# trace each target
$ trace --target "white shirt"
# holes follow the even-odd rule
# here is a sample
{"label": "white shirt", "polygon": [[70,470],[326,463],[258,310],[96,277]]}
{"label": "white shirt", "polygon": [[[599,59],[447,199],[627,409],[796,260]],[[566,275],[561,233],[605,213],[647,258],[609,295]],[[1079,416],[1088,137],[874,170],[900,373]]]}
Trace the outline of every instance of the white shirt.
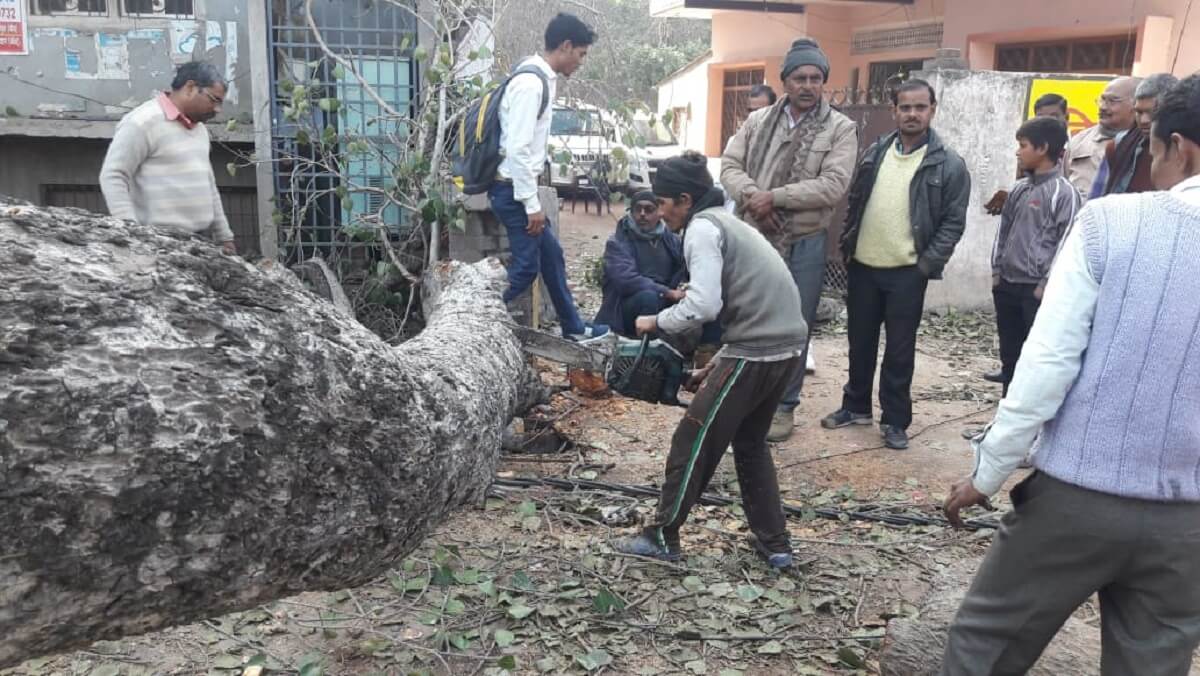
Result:
{"label": "white shirt", "polygon": [[[1035,322],[1024,345],[1007,395],[1000,404],[996,415],[981,441],[975,444],[976,458],[973,485],[982,494],[991,495],[997,492],[1029,451],[1043,424],[1055,416],[1080,372],[1084,352],[1089,340],[1099,294],[1099,285],[1091,275],[1080,230],[1072,225],[1065,238],[1050,275]],[[1200,205],[1200,174],[1178,184],[1170,190],[1177,198],[1194,205]]]}
{"label": "white shirt", "polygon": [[680,302],[661,311],[657,317],[658,327],[667,333],[682,333],[689,329],[698,327],[717,318],[723,306],[721,275],[723,266],[722,233],[716,225],[704,218],[693,218],[689,224],[684,242],[684,254],[689,275],[689,280],[685,297]]}
{"label": "white shirt", "polygon": [[542,56],[536,54],[519,64],[537,66],[546,74],[549,88],[547,108],[540,118],[538,114],[543,98],[542,81],[532,73],[518,75],[509,82],[500,106],[501,134],[500,146],[504,156],[499,168],[500,175],[514,183],[514,197],[524,204],[528,215],[542,210],[537,194],[537,181],[545,165],[556,91],[557,75]]}

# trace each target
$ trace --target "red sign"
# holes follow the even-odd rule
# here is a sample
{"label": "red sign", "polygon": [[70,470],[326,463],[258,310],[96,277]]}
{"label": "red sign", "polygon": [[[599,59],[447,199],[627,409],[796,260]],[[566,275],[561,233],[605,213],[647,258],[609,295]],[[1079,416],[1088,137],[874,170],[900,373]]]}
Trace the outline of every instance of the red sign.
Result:
{"label": "red sign", "polygon": [[25,2],[21,0],[0,0],[0,56],[7,55],[23,55],[28,53],[28,46],[27,23],[25,11]]}

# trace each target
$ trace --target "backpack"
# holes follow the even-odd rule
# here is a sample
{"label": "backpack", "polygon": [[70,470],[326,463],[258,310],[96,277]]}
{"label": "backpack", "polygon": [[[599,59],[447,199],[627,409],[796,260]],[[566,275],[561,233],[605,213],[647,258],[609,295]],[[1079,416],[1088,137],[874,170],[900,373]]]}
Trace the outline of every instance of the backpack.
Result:
{"label": "backpack", "polygon": [[549,82],[544,72],[535,65],[526,65],[516,69],[497,87],[488,92],[468,108],[457,128],[451,154],[452,172],[455,183],[461,192],[467,195],[486,193],[496,180],[498,168],[504,158],[500,146],[501,131],[500,116],[501,101],[509,83],[519,74],[532,73],[538,76],[542,83],[542,99],[537,119],[541,119],[549,105]]}

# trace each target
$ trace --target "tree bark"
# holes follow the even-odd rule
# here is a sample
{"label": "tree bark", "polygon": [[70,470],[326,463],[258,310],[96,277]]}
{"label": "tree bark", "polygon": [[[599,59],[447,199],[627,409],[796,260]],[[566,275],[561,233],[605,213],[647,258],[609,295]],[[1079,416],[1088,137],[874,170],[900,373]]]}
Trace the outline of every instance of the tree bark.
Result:
{"label": "tree bark", "polygon": [[264,269],[222,254],[211,244],[72,209],[41,209],[0,201],[0,595],[0,667],[100,640],[136,634],[248,607],[301,591],[344,588],[366,582],[389,569],[456,507],[480,499],[495,473],[502,431],[512,416],[538,398],[500,297],[503,273],[496,262],[439,265],[424,281],[427,329],[399,347],[389,346],[336,307],[313,296],[286,269]]}
{"label": "tree bark", "polygon": [[[892,619],[888,624],[880,657],[881,676],[932,676],[940,673],[949,628],[980,563],[980,559],[957,561],[937,575],[917,617]],[[1072,616],[1066,622],[1028,673],[1032,676],[1084,676],[1100,672],[1100,633],[1098,629]]]}

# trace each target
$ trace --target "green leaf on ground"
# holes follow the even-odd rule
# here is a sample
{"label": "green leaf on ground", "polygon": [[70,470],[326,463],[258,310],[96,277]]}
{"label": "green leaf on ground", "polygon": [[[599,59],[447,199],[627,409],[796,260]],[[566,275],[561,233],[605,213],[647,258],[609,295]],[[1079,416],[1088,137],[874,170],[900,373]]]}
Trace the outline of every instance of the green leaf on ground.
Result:
{"label": "green leaf on ground", "polygon": [[609,665],[612,661],[612,656],[604,650],[598,649],[590,652],[585,655],[576,655],[575,659],[578,664],[588,671],[595,671],[605,666]]}
{"label": "green leaf on ground", "polygon": [[503,629],[497,629],[493,635],[496,645],[502,648],[510,646],[515,640],[515,635],[510,631]]}
{"label": "green leaf on ground", "polygon": [[618,612],[624,610],[625,605],[623,601],[608,589],[602,589],[593,600],[593,608],[599,613],[606,614],[614,610]]}
{"label": "green leaf on ground", "polygon": [[763,645],[758,648],[757,652],[761,654],[766,654],[773,655],[782,653],[784,649],[782,644],[778,641],[773,640],[763,644]]}
{"label": "green leaf on ground", "polygon": [[508,608],[507,613],[509,616],[515,619],[524,619],[533,613],[535,609],[517,602],[519,603],[513,605]]}

